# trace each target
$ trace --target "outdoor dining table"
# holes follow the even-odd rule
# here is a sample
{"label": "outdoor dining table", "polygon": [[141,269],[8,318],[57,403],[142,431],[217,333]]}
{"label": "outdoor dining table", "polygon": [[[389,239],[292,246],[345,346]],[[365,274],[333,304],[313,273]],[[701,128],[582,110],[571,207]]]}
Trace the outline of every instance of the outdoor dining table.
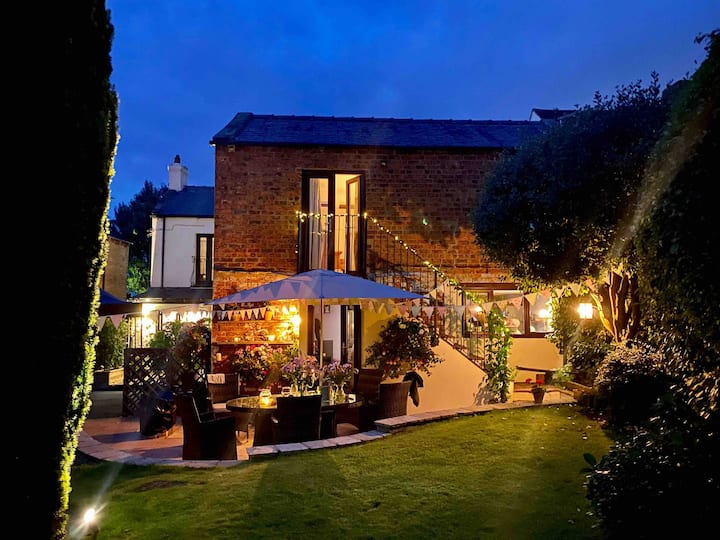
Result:
{"label": "outdoor dining table", "polygon": [[[226,407],[229,411],[240,412],[255,412],[253,446],[260,446],[273,444],[272,422],[271,417],[276,408],[276,398],[281,396],[278,394],[274,394],[264,399],[259,396],[248,396],[231,399],[226,402]],[[337,426],[335,414],[336,410],[360,407],[363,400],[358,401],[354,394],[348,394],[344,401],[322,401],[321,410],[321,438],[328,438],[337,436]]]}

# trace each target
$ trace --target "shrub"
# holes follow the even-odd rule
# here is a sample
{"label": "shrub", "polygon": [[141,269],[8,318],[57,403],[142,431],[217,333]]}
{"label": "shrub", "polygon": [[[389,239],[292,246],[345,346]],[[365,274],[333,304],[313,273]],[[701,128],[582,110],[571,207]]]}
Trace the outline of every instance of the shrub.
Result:
{"label": "shrub", "polygon": [[720,498],[720,470],[717,466],[720,455],[717,434],[702,429],[702,425],[677,409],[671,400],[661,415],[653,419],[647,427],[635,431],[632,436],[614,445],[587,477],[587,495],[609,538],[685,538],[703,535],[707,525],[716,513],[717,502]]}
{"label": "shrub", "polygon": [[510,394],[510,384],[514,377],[514,369],[508,365],[508,355],[512,340],[503,315],[497,307],[493,307],[487,316],[487,337],[484,348],[485,360],[485,370],[488,376],[487,389],[493,396],[492,400],[504,403],[508,401]]}
{"label": "shrub", "polygon": [[210,371],[211,337],[211,330],[208,319],[204,319],[194,323],[184,323],[181,327],[172,350],[173,355],[185,370],[197,372],[201,370]]}
{"label": "shrub", "polygon": [[180,321],[173,321],[164,324],[157,332],[152,335],[149,342],[149,346],[155,348],[172,348],[175,344],[179,333],[184,323]]}
{"label": "shrub", "polygon": [[114,325],[108,318],[99,333],[98,337],[98,341],[95,347],[96,360],[95,363],[95,368],[101,370],[119,368],[123,366],[124,362],[124,352],[127,345],[127,341],[129,330],[128,323],[122,319],[117,328]]}
{"label": "shrub", "polygon": [[599,397],[606,405],[607,420],[612,426],[619,427],[630,424],[636,425],[645,423],[651,415],[653,408],[661,397],[669,391],[672,380],[665,370],[662,355],[647,344],[636,342],[624,342],[616,345],[599,367],[595,383]]}

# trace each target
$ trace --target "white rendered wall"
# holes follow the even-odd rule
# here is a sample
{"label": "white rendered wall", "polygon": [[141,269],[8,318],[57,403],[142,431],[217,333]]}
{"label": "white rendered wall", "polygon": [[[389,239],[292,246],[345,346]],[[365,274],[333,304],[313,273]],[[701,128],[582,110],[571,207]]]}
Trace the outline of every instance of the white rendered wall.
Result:
{"label": "white rendered wall", "polygon": [[189,287],[195,285],[196,235],[201,234],[214,234],[214,218],[173,217],[167,218],[152,217],[151,270],[150,287]]}

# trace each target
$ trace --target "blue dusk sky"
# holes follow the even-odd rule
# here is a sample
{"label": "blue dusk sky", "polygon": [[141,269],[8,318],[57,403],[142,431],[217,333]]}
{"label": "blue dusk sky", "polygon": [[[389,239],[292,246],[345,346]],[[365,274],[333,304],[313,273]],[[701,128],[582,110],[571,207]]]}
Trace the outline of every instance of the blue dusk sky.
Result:
{"label": "blue dusk sky", "polygon": [[107,0],[115,32],[112,48],[112,81],[119,96],[119,140],[111,189],[111,219],[118,202],[129,203],[147,180],[159,187],[167,184],[167,167],[178,153],[189,170],[189,185],[214,185],[214,151],[208,141],[240,111],[259,114],[490,120],[529,120],[532,107],[571,109],[591,103],[596,91],[611,96],[616,88],[640,80],[646,86],[653,71],[658,72],[662,86],[692,74],[705,57],[705,49],[693,39],[720,26],[720,1],[716,0],[323,0]]}

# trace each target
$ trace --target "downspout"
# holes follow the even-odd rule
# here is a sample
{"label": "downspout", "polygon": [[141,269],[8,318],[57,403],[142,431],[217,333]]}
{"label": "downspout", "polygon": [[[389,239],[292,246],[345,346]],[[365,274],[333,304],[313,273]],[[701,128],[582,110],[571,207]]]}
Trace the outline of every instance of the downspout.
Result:
{"label": "downspout", "polygon": [[166,224],[166,218],[167,217],[163,216],[162,221],[163,226],[162,229],[163,233],[162,236],[161,259],[160,264],[161,262],[161,277],[160,288],[164,287],[164,258],[165,246]]}

